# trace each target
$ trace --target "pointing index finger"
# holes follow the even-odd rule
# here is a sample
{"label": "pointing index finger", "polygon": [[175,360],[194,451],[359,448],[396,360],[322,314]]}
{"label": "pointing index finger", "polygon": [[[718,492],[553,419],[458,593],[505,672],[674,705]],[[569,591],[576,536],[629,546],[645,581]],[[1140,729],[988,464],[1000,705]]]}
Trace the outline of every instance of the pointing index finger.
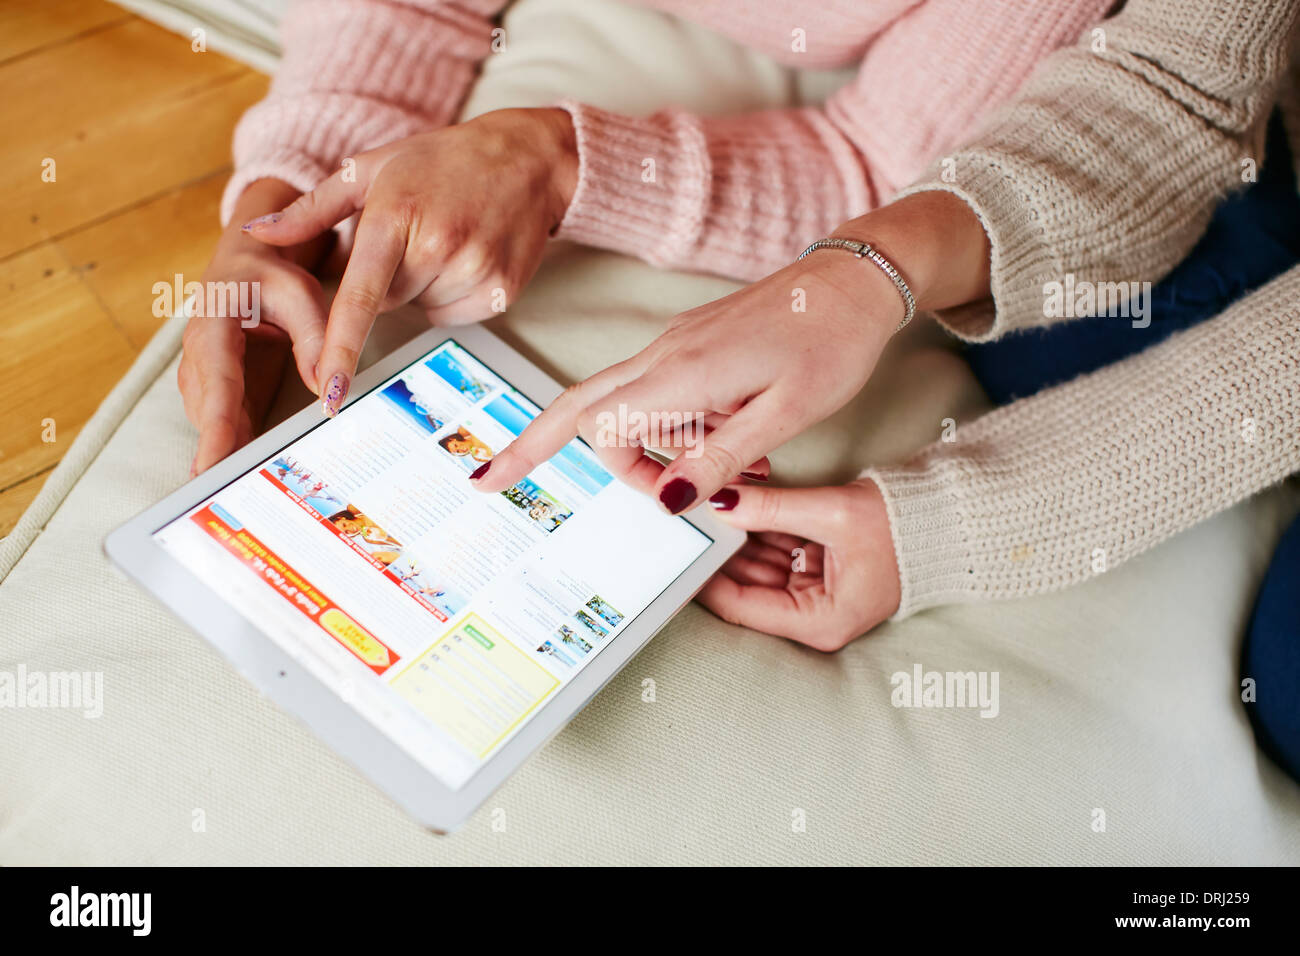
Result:
{"label": "pointing index finger", "polygon": [[366,211],[359,224],[353,249],[332,305],[318,364],[318,388],[323,400],[322,413],[331,417],[337,413],[345,397],[365,342],[377,316],[382,309],[393,277],[404,256],[406,244],[405,230],[382,214]]}
{"label": "pointing index finger", "polygon": [[636,372],[635,359],[630,359],[569,387],[533,420],[513,442],[470,476],[476,490],[488,493],[501,491],[516,483],[554,455],[579,433],[579,419],[587,408],[611,392]]}

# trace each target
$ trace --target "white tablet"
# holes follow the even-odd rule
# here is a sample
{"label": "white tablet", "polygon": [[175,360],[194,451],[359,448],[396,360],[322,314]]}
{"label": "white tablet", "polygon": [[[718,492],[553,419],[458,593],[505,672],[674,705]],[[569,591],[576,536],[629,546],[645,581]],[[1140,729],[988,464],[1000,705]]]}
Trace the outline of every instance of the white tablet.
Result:
{"label": "white tablet", "polygon": [[467,475],[510,441],[562,389],[548,376],[484,329],[431,330],[357,378],[351,397],[336,419],[324,420],[316,406],[304,410],[112,533],[104,545],[110,559],[224,654],[239,671],[375,782],[423,825],[444,833],[460,824],[529,756],[570,720],[694,594],[740,545],[744,535],[704,513],[672,518],[650,499],[615,480],[585,443],[576,440],[505,493],[487,495],[472,490]]}

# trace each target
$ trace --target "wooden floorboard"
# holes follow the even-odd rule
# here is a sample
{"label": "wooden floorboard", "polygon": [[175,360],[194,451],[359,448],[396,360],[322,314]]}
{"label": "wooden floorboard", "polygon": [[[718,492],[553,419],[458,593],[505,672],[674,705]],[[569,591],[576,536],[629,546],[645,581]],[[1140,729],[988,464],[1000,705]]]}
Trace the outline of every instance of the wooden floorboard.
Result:
{"label": "wooden floorboard", "polygon": [[[102,0],[4,0],[0,5],[0,100],[6,104],[6,135],[0,138],[0,366],[7,397],[0,405],[0,537],[8,533],[84,424],[161,323],[152,313],[153,285],[180,273],[188,280],[200,277],[218,233],[217,208],[230,165],[230,141],[237,118],[264,94],[269,79],[215,52],[193,53],[188,39],[168,32]],[[41,177],[53,159],[53,177]]]}
{"label": "wooden floorboard", "polygon": [[132,16],[122,9],[101,0],[5,0],[0,5],[0,64],[17,57],[29,55],[110,25],[128,20]]}

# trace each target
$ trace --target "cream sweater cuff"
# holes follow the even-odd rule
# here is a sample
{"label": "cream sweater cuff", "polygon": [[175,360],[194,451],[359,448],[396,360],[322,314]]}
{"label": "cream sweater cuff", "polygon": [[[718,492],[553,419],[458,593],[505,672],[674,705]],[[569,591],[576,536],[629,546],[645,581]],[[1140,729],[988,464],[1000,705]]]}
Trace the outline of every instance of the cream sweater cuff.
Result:
{"label": "cream sweater cuff", "polygon": [[987,342],[1001,337],[1009,328],[1042,323],[1045,283],[1065,270],[1053,254],[1051,244],[1040,225],[1046,218],[1041,208],[1052,185],[1036,183],[1028,172],[1018,181],[991,159],[975,153],[960,155],[952,160],[956,168],[948,173],[951,183],[935,171],[900,192],[896,198],[927,191],[946,191],[962,199],[974,211],[990,240],[991,299],[934,312],[936,319],[954,334],[967,342]]}
{"label": "cream sweater cuff", "polygon": [[873,481],[881,491],[889,521],[900,578],[901,595],[899,608],[891,619],[900,620],[928,607],[976,599],[980,589],[975,572],[975,558],[967,523],[967,510],[963,501],[963,484],[953,469],[932,463],[927,468],[911,468],[905,465],[869,468],[860,475]]}

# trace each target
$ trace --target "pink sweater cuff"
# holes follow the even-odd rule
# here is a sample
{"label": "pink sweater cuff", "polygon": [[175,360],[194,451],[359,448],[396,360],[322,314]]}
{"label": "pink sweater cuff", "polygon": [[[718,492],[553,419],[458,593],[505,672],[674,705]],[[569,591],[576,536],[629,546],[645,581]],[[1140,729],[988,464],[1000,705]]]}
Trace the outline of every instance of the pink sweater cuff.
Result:
{"label": "pink sweater cuff", "polygon": [[569,100],[557,104],[572,116],[579,156],[579,181],[556,237],[634,255],[657,266],[669,266],[683,248],[694,248],[699,242],[709,204],[710,156],[697,118],[681,111],[664,111],[644,119],[629,118]]}
{"label": "pink sweater cuff", "polygon": [[223,194],[221,217],[225,226],[241,193],[254,181],[263,178],[278,178],[306,193],[339,168],[343,159],[435,126],[434,120],[395,107],[346,94],[323,94],[311,93],[289,99],[267,98],[247,112],[236,129],[234,142],[235,170]]}
{"label": "pink sweater cuff", "polygon": [[362,0],[313,0],[294,4],[284,18],[285,55],[268,96],[244,115],[234,137],[235,172],[222,199],[222,222],[228,222],[236,200],[252,181],[261,178],[279,178],[305,192],[336,169],[343,159],[423,130],[444,125],[453,119],[482,59],[490,52],[490,20],[455,3],[423,4],[384,3]]}
{"label": "pink sweater cuff", "polygon": [[630,118],[566,99],[557,104],[572,115],[579,155],[579,181],[556,236],[638,257],[656,266],[704,271],[753,281],[791,261],[807,244],[876,204],[864,160],[819,111],[811,109],[774,110],[704,119],[679,110],[665,110],[644,118]]}

